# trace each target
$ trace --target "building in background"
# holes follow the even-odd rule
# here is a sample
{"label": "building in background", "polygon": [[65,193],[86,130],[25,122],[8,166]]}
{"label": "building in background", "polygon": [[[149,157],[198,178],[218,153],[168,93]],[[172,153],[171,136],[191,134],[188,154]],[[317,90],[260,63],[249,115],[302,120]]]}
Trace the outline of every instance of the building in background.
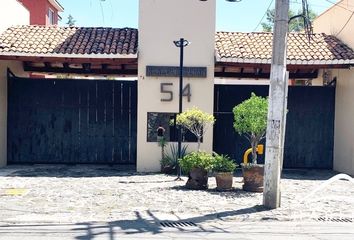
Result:
{"label": "building in background", "polygon": [[54,0],[35,0],[37,1],[29,0],[17,0],[20,2],[29,10],[30,14],[30,24],[33,25],[57,25],[60,18],[59,13],[64,11],[64,9],[59,2],[60,1]]}
{"label": "building in background", "polygon": [[[216,0],[202,1],[178,0],[140,0],[139,11],[139,29],[128,28],[80,27],[22,26],[9,28],[0,38],[0,166],[19,163],[60,163],[81,164],[86,163],[132,166],[139,172],[160,171],[161,150],[157,142],[157,130],[160,125],[166,129],[165,136],[172,146],[176,141],[175,126],[171,126],[179,105],[179,78],[180,49],[175,46],[174,41],[184,38],[192,43],[184,51],[184,65],[187,70],[184,79],[183,110],[195,106],[217,117],[216,125],[203,137],[202,149],[228,155],[240,163],[244,151],[249,145],[238,137],[233,128],[232,108],[250,96],[251,92],[264,96],[268,95],[268,86],[255,86],[269,83],[273,33],[215,32]],[[353,10],[348,10],[354,3],[349,1],[339,2],[340,6],[328,10],[316,20],[315,29],[321,32],[313,35],[310,43],[305,33],[289,33],[287,65],[290,80],[312,82],[307,86],[289,86],[287,125],[284,156],[284,168],[333,169],[353,175],[354,102],[352,98],[354,89],[354,74],[350,67],[354,65],[354,49],[350,42]],[[190,152],[198,146],[193,139],[188,139],[186,134],[185,142]],[[55,78],[39,79],[28,79],[35,74],[51,75]],[[85,76],[92,76],[100,80],[87,80]],[[118,81],[122,77],[132,78]]]}
{"label": "building in background", "polygon": [[[1,1],[0,14],[0,33],[4,32],[6,29],[12,26],[17,25],[28,25],[29,23],[30,14],[28,9],[20,2],[16,0],[3,0]],[[16,13],[16,15],[13,14]],[[5,6],[7,7],[2,7]]]}
{"label": "building in background", "polygon": [[[354,129],[353,125],[354,121],[354,70],[352,66],[348,65],[347,69],[340,69],[328,71],[326,74],[336,79],[335,119],[334,144],[334,158],[333,162],[334,170],[347,173],[354,175]],[[352,49],[354,48],[354,40],[353,36],[354,28],[354,0],[342,0],[320,15],[314,22],[314,31],[330,34],[336,37]]]}

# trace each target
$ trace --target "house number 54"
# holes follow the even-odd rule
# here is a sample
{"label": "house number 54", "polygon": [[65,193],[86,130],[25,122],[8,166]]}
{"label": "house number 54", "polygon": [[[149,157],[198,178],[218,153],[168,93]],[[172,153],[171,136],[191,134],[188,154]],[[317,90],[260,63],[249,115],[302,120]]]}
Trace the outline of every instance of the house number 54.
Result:
{"label": "house number 54", "polygon": [[[162,102],[169,102],[173,101],[174,93],[171,89],[172,89],[173,85],[173,83],[161,83],[160,86],[160,91],[163,96],[161,99]],[[182,95],[182,96],[187,97],[188,102],[192,101],[191,100],[191,88],[190,84],[188,84],[183,88]]]}

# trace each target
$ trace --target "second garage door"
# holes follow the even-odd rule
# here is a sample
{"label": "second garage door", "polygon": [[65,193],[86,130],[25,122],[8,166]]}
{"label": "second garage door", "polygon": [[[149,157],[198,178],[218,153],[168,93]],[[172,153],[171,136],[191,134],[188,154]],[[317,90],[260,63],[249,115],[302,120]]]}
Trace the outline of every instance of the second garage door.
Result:
{"label": "second garage door", "polygon": [[137,97],[137,85],[135,81],[121,81],[69,79],[34,79],[11,77],[9,81],[8,94],[8,163],[60,163],[121,164],[136,164]]}

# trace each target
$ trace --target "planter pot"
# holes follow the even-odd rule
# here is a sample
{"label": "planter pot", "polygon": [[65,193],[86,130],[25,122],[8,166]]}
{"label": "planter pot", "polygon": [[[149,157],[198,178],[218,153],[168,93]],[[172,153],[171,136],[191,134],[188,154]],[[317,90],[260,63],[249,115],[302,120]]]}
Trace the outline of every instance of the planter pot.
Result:
{"label": "planter pot", "polygon": [[264,170],[264,166],[262,165],[253,165],[249,166],[243,166],[242,169],[244,182],[243,189],[244,191],[257,192],[263,192],[263,184]]}
{"label": "planter pot", "polygon": [[233,179],[233,173],[229,172],[216,172],[215,175],[217,187],[218,190],[228,190],[232,189]]}
{"label": "planter pot", "polygon": [[208,189],[208,171],[204,170],[206,169],[198,168],[194,168],[189,172],[188,176],[188,180],[186,184],[186,186],[188,189],[199,190],[203,190]]}
{"label": "planter pot", "polygon": [[175,166],[167,165],[165,166],[161,166],[161,172],[165,174],[173,174],[177,171],[175,171]]}

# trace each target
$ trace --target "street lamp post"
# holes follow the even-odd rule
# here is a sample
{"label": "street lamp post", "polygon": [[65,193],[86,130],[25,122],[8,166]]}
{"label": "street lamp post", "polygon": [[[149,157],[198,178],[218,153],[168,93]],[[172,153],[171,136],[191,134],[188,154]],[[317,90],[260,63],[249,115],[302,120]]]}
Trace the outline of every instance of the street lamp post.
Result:
{"label": "street lamp post", "polygon": [[[184,53],[184,48],[189,45],[189,42],[183,38],[179,38],[181,39],[177,41],[174,41],[175,46],[179,48],[180,50],[180,57],[179,76],[179,113],[182,113],[182,108],[183,88],[183,73]],[[178,157],[179,159],[182,157],[181,154],[182,131],[181,126],[180,125],[178,128]],[[177,179],[175,180],[181,180],[181,169],[179,164],[177,160]]]}
{"label": "street lamp post", "polygon": [[[175,46],[179,48],[180,48],[180,57],[179,76],[179,113],[182,113],[182,108],[183,88],[183,70],[184,52],[184,48],[190,44],[188,41],[183,38],[178,39],[180,40],[174,41]],[[179,160],[182,157],[181,154],[182,131],[181,126],[180,125],[178,128],[178,156]],[[181,180],[181,169],[179,164],[177,160],[177,176],[176,180]],[[239,2],[243,0],[227,0],[225,1],[232,2]],[[207,0],[198,0],[201,1],[209,1]]]}

